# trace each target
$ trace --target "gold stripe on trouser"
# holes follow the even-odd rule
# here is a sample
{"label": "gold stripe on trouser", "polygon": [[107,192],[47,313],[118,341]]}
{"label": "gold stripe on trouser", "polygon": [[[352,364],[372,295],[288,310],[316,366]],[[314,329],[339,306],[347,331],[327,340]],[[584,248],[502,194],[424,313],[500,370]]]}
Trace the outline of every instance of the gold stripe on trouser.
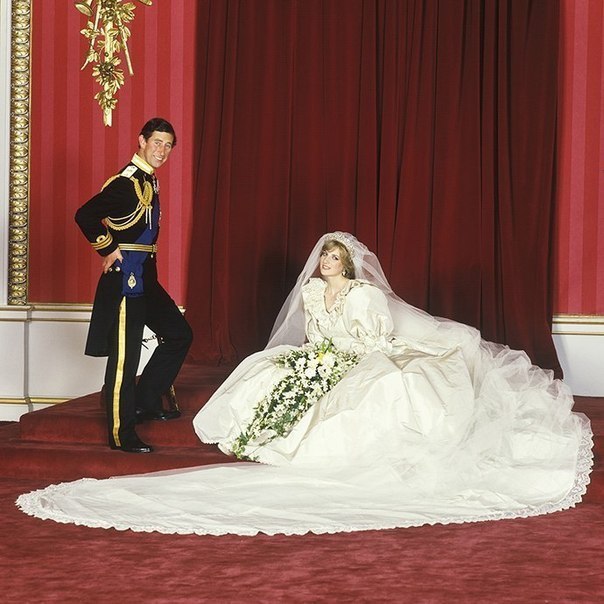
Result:
{"label": "gold stripe on trouser", "polygon": [[123,380],[125,358],[126,338],[126,298],[124,297],[120,305],[119,312],[117,340],[118,338],[118,349],[115,378],[112,403],[113,414],[113,427],[112,431],[114,440],[116,446],[121,446],[119,435],[120,421],[120,392]]}

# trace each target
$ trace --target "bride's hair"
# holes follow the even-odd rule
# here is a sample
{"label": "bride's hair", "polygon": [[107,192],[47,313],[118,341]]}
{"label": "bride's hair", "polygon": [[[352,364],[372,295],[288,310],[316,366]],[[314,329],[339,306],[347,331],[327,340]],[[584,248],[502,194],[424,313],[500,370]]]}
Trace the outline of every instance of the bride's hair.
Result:
{"label": "bride's hair", "polygon": [[341,242],[335,239],[326,239],[322,247],[321,252],[325,251],[330,252],[336,248],[340,251],[340,259],[343,265],[345,272],[345,277],[349,279],[355,279],[355,269],[351,254],[347,247]]}

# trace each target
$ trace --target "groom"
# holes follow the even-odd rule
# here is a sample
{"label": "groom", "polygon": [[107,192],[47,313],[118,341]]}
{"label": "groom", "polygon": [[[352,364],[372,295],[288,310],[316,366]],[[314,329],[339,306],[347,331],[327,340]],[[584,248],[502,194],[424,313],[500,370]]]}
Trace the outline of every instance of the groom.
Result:
{"label": "groom", "polygon": [[[145,420],[171,420],[180,416],[178,409],[162,410],[162,395],[169,392],[192,342],[192,330],[176,305],[158,281],[156,260],[160,218],[159,185],[155,172],[166,162],[176,144],[176,136],[172,124],[161,118],[153,118],[144,125],[138,137],[138,149],[130,161],[121,171],[106,182],[101,191],[76,211],[75,220],[92,247],[102,258],[102,270],[95,297],[85,353],[91,356],[108,356],[103,392],[107,416],[109,447],[127,452],[144,453],[153,452],[152,446],[143,442],[136,433],[135,424]],[[157,335],[158,345],[136,384],[136,379],[145,324]]]}

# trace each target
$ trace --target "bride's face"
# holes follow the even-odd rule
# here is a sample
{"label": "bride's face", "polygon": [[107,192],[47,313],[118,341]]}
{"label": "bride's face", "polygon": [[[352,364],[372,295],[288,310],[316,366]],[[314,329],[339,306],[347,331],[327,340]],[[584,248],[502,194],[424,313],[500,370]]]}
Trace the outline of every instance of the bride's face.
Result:
{"label": "bride's face", "polygon": [[321,276],[326,277],[332,277],[337,275],[341,275],[344,269],[344,266],[341,260],[341,251],[335,246],[332,250],[323,250],[320,256],[319,267]]}

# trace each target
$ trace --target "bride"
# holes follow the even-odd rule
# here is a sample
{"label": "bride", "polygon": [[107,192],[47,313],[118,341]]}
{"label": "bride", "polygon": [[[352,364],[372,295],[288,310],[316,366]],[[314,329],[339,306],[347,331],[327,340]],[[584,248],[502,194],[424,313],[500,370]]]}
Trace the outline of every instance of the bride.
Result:
{"label": "bride", "polygon": [[195,431],[203,442],[216,443],[223,452],[249,461],[104,480],[84,479],[21,495],[16,502],[24,512],[41,518],[98,527],[174,533],[221,534],[303,534],[415,526],[534,516],[574,507],[585,493],[592,462],[592,435],[588,418],[572,411],[573,399],[567,387],[549,372],[532,365],[525,353],[482,340],[478,331],[460,323],[434,317],[404,302],[393,293],[376,256],[352,235],[336,231],[320,238],[277,318],[267,348],[245,359],[193,419]]}

